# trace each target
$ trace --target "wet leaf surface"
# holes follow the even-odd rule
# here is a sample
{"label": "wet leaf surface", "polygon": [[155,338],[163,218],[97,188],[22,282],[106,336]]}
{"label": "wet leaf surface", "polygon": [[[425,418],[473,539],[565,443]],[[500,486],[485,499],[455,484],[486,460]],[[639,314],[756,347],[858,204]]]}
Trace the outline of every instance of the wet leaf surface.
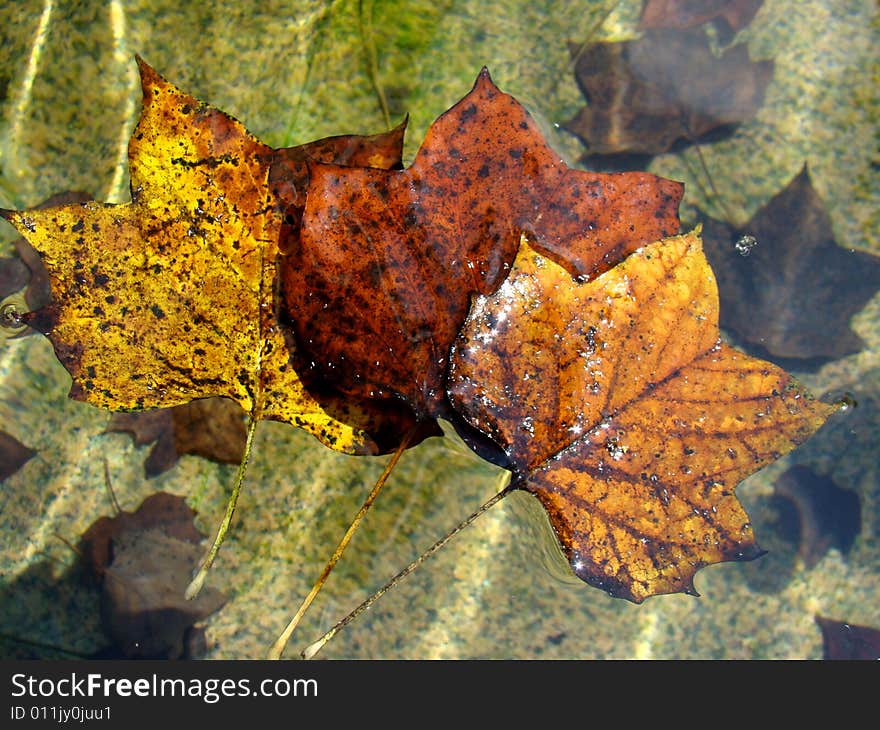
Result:
{"label": "wet leaf surface", "polygon": [[182,498],[162,491],[148,497],[135,512],[121,512],[114,518],[102,517],[82,535],[78,548],[85,568],[102,589],[101,610],[104,630],[124,657],[177,659],[186,657],[188,639],[195,623],[216,612],[227,599],[213,587],[206,588],[194,600],[186,601],[184,591],[202,555],[202,536],[192,523],[195,515]]}
{"label": "wet leaf surface", "polygon": [[[23,290],[22,306],[18,307],[22,313],[26,310],[32,311],[42,308],[49,303],[51,294],[49,276],[38,252],[21,236],[11,243],[17,255],[0,259],[0,300]],[[93,199],[88,193],[69,191],[51,196],[36,207],[42,209],[76,203],[83,203]],[[26,327],[21,334],[29,334],[34,331]]]}
{"label": "wet leaf surface", "polygon": [[810,400],[782,369],[739,352],[719,341],[717,289],[696,233],[653,243],[594,280],[583,284],[524,242],[509,277],[494,295],[477,298],[456,344],[450,377],[450,400],[472,426],[489,434],[506,451],[513,465],[514,487],[532,492],[542,503],[573,570],[580,578],[613,594],[639,603],[655,593],[694,592],[693,575],[706,564],[760,556],[749,520],[733,491],[739,481],[809,437],[836,407]]}
{"label": "wet leaf surface", "polygon": [[[843,248],[836,243],[827,210],[812,186],[808,170],[805,166],[786,188],[775,196],[741,229],[703,215],[706,255],[717,276],[721,300],[721,326],[758,349],[758,353],[788,360],[799,360],[798,367],[811,369],[825,361],[856,353],[864,347],[864,341],[850,328],[850,320],[880,288],[880,258],[867,252]],[[746,234],[757,242],[743,254],[736,244]]]}
{"label": "wet leaf surface", "polygon": [[514,256],[521,231],[526,231],[536,247],[585,277],[612,266],[641,245],[678,230],[677,208],[682,192],[681,185],[649,174],[603,175],[568,169],[544,140],[530,116],[514,98],[499,91],[484,69],[470,93],[433,123],[411,167],[400,172],[318,165],[312,167],[300,246],[292,248],[281,270],[284,300],[300,341],[321,374],[345,392],[358,397],[401,399],[423,417],[449,416],[443,389],[449,349],[463,321],[472,295],[491,292],[505,277]]}
{"label": "wet leaf surface", "polygon": [[376,453],[391,448],[414,420],[406,410],[379,408],[326,394],[320,402],[306,389],[291,363],[292,335],[275,320],[274,287],[278,243],[285,206],[268,189],[270,165],[289,156],[289,151],[276,153],[253,137],[239,122],[172,86],[141,60],[139,64],[144,95],[143,113],[129,145],[132,202],[118,205],[94,202],[5,214],[41,254],[51,277],[53,302],[29,320],[50,337],[59,358],[73,378],[71,396],[109,410],[137,410],[178,405],[202,397],[225,395],[255,417],[286,421],[309,431],[333,449],[356,453]]}
{"label": "wet leaf surface", "polygon": [[[691,236],[674,239],[683,251],[650,242],[677,231],[681,185],[646,174],[608,176],[569,170],[545,143],[525,110],[481,73],[472,93],[435,122],[411,169],[363,169],[360,165],[399,168],[403,127],[373,138],[331,138],[297,148],[274,151],[253,138],[233,119],[181,92],[142,66],[147,99],[132,145],[133,202],[125,207],[92,203],[10,215],[30,237],[67,235],[67,245],[46,245],[45,256],[64,271],[52,274],[57,300],[33,320],[54,338],[56,350],[73,372],[75,394],[105,408],[148,408],[214,394],[227,395],[255,415],[299,424],[339,450],[363,454],[386,450],[414,420],[446,416],[494,446],[477,452],[514,470],[514,486],[534,493],[544,506],[578,576],[636,603],[658,593],[693,590],[693,576],[702,565],[760,554],[734,488],[740,479],[808,437],[834,408],[812,402],[780,369],[719,344],[714,279]],[[125,559],[106,567],[146,575],[180,538],[146,528],[120,546]],[[85,352],[96,345],[116,352],[117,359],[88,361]],[[456,359],[449,405],[446,377],[451,351]],[[277,319],[278,284],[283,288],[286,319]],[[292,323],[307,347],[294,344]],[[123,606],[130,595],[108,598]],[[516,255],[523,231],[529,240]]]}
{"label": "wet leaf surface", "polygon": [[723,135],[754,116],[763,102],[765,90],[773,74],[773,61],[751,61],[745,43],[730,47],[718,58],[712,53],[704,30],[649,30],[639,40],[596,44],[585,48],[572,45],[572,52],[576,54],[575,78],[588,104],[564,126],[584,142],[589,157],[626,154],[655,155],[679,146]]}
{"label": "wet leaf surface", "polygon": [[168,409],[157,409],[151,411],[113,414],[107,428],[107,432],[130,432],[134,438],[135,445],[142,446],[155,442],[144,464],[146,477],[154,477],[173,467],[181,456],[188,454],[197,455],[220,463],[239,464],[244,456],[246,437],[245,412],[234,402],[224,398],[208,398],[195,401]]}
{"label": "wet leaf surface", "polygon": [[274,150],[269,176],[269,185],[282,210],[284,217],[279,237],[279,246],[282,251],[294,250],[299,244],[300,229],[309,181],[309,166],[315,162],[355,167],[372,167],[382,169],[398,169],[402,167],[403,140],[407,122],[406,120],[388,132],[370,136],[340,135],[293,147]]}

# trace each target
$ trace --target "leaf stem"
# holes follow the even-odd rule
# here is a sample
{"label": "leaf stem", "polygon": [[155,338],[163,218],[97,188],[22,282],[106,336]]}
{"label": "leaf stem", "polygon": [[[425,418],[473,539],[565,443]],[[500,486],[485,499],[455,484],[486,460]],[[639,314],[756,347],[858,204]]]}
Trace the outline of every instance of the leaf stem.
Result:
{"label": "leaf stem", "polygon": [[572,70],[576,66],[579,59],[583,54],[594,42],[594,38],[603,24],[604,24],[620,4],[620,0],[615,0],[602,10],[597,19],[586,34],[586,39],[579,44],[576,50],[572,50],[568,64],[568,71]]}
{"label": "leaf stem", "polygon": [[238,470],[232,493],[227,503],[226,512],[221,522],[215,539],[209,551],[193,579],[185,591],[185,599],[190,600],[195,598],[201,590],[205,581],[208,571],[213,563],[225,538],[232,520],[240,493],[252,448],[257,419],[251,414],[248,421],[244,454]]}
{"label": "leaf stem", "polygon": [[730,210],[715,185],[714,180],[709,170],[704,157],[701,146],[690,134],[688,129],[688,133],[691,138],[699,162],[703,172],[707,179],[714,199],[721,209],[727,223],[732,226],[736,225]]}
{"label": "leaf stem", "polygon": [[392,470],[411,441],[419,427],[417,423],[404,437],[389,461],[355,516],[314,585],[282,633],[270,648],[267,658],[276,660],[280,659],[289,640],[304,615],[320,591],[345,550],[363,518],[372,505],[388,478]]}
{"label": "leaf stem", "polygon": [[353,610],[316,641],[305,648],[301,653],[302,659],[312,659],[335,634],[362,613],[370,608],[372,604],[388,591],[400,582],[447,543],[455,536],[501,500],[511,489],[506,486],[487,501],[468,517],[435,543],[417,558]]}

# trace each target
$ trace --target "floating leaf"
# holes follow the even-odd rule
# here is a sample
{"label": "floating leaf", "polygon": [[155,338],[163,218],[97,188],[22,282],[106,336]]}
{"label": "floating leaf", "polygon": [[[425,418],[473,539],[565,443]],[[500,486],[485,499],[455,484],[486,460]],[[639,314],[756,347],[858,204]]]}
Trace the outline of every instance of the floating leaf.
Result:
{"label": "floating leaf", "polygon": [[[23,314],[46,306],[50,300],[50,289],[49,276],[39,254],[22,236],[11,242],[18,255],[0,259],[0,300],[5,300],[0,308],[0,340],[4,334],[8,337],[31,334],[35,331],[25,326]],[[67,191],[50,197],[36,207],[43,209],[72,203],[85,202],[93,198],[88,194],[74,191]]]}
{"label": "floating leaf", "polygon": [[[778,358],[822,361],[846,356],[862,349],[865,342],[850,328],[849,321],[880,288],[880,258],[867,252],[843,248],[836,244],[827,210],[812,185],[806,164],[785,189],[776,195],[741,229],[703,215],[706,255],[717,275],[721,301],[721,326],[734,332],[745,341]],[[735,245],[746,233],[757,242],[745,255]]]}
{"label": "floating leaf", "polygon": [[681,185],[649,174],[603,175],[568,169],[542,138],[534,121],[516,100],[498,90],[484,68],[470,93],[433,123],[410,168],[399,172],[315,164],[312,168],[300,240],[282,264],[283,296],[299,340],[321,374],[342,390],[360,398],[401,398],[423,417],[446,416],[444,382],[449,350],[475,293],[489,293],[503,280],[514,257],[520,233],[525,230],[538,248],[582,275],[592,275],[613,265],[641,245],[678,230],[677,208],[682,192]]}
{"label": "floating leaf", "polygon": [[130,432],[134,437],[135,445],[140,446],[156,442],[144,464],[146,477],[153,477],[173,467],[182,455],[189,454],[197,455],[220,463],[239,464],[244,456],[246,440],[245,412],[234,402],[224,398],[206,398],[170,408],[141,412],[112,414],[107,432]]}
{"label": "floating leaf", "polygon": [[669,151],[676,142],[691,143],[703,139],[711,132],[722,134],[755,115],[763,101],[765,89],[773,73],[773,61],[751,62],[745,44],[734,45],[718,58],[713,54],[703,31],[677,31],[656,30],[646,32],[640,40],[595,44],[584,49],[572,46],[576,54],[575,73],[577,82],[587,101],[587,106],[563,126],[583,140],[590,156],[629,154],[654,155]]}
{"label": "floating leaf", "polygon": [[722,561],[753,558],[760,555],[748,517],[733,492],[738,481],[808,438],[836,407],[809,400],[787,374],[771,364],[747,356],[719,342],[717,289],[696,233],[651,243],[593,281],[580,284],[563,268],[523,243],[510,275],[494,295],[477,297],[454,349],[449,390],[452,404],[472,426],[488,434],[505,449],[513,466],[513,487],[530,491],[541,501],[574,572],[587,582],[637,603],[658,593],[694,592],[693,575],[702,566]]}
{"label": "floating leaf", "polygon": [[398,169],[402,167],[403,139],[407,120],[388,132],[370,136],[343,135],[323,139],[297,146],[275,150],[269,174],[269,187],[283,209],[284,219],[281,229],[279,245],[282,251],[298,246],[299,233],[309,179],[309,166],[315,162],[348,166],[372,167],[383,169]]}
{"label": "floating leaf", "polygon": [[59,359],[74,378],[70,396],[113,411],[174,406],[207,396],[228,396],[254,417],[288,421],[311,432],[329,446],[344,452],[374,453],[392,448],[413,423],[412,414],[399,408],[393,411],[329,395],[319,400],[305,388],[291,362],[292,334],[276,321],[274,294],[278,239],[287,204],[273,196],[267,183],[271,166],[290,153],[276,153],[249,134],[239,122],[177,89],[139,60],[144,97],[143,113],[129,145],[132,202],[118,205],[97,202],[4,214],[42,255],[51,277],[53,302],[30,320],[51,338]]}

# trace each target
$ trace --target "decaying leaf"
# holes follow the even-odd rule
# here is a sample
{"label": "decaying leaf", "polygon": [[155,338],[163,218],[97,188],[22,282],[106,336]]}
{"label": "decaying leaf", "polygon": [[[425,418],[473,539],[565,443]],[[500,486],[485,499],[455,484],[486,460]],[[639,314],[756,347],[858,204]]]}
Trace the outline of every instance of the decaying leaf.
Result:
{"label": "decaying leaf", "polygon": [[763,0],[646,0],[639,21],[639,29],[674,28],[682,29],[692,27],[713,20],[723,20],[727,27],[728,32],[735,33],[749,24],[763,4]]}
{"label": "decaying leaf", "polygon": [[[775,196],[740,229],[703,215],[706,254],[717,276],[721,300],[721,326],[734,332],[745,341],[778,358],[824,361],[843,357],[863,349],[864,342],[849,326],[850,320],[880,288],[880,258],[869,253],[840,247],[835,241],[828,213],[812,186],[806,165],[786,188]],[[743,255],[735,244],[746,233],[758,242]]]}
{"label": "decaying leaf", "polygon": [[309,179],[309,165],[315,162],[355,167],[372,167],[382,169],[398,169],[402,167],[403,139],[407,121],[405,121],[388,132],[366,137],[347,135],[331,137],[293,147],[275,150],[269,175],[269,185],[284,214],[280,235],[279,247],[283,251],[288,251],[297,246]]}
{"label": "decaying leaf", "polygon": [[300,342],[322,375],[346,393],[363,398],[400,398],[423,417],[447,416],[444,381],[449,349],[465,317],[472,294],[491,292],[504,278],[515,255],[520,232],[526,231],[536,247],[585,276],[610,267],[644,243],[678,231],[677,207],[683,190],[680,184],[645,173],[611,176],[568,169],[543,139],[534,121],[516,100],[498,90],[484,68],[470,93],[433,123],[411,166],[402,172],[315,164],[312,168],[299,245],[291,248],[281,268],[284,299]]}
{"label": "decaying leaf", "polygon": [[[34,311],[47,305],[50,300],[50,288],[49,277],[39,253],[22,236],[12,242],[17,255],[0,259],[0,301],[18,292],[23,292],[21,299],[14,308],[14,320],[6,322],[7,312],[0,312],[0,327],[10,327],[17,330],[22,327],[20,320],[24,311]],[[40,209],[44,209],[62,205],[85,202],[93,198],[89,194],[75,191],[68,191],[51,196],[36,207]],[[24,326],[20,334],[29,334],[34,331]]]}
{"label": "decaying leaf", "polygon": [[829,618],[816,615],[815,620],[821,630],[823,638],[823,659],[830,660],[880,660],[880,630],[873,628],[842,622]]}
{"label": "decaying leaf", "polygon": [[216,589],[206,588],[192,601],[184,599],[184,591],[201,556],[201,535],[193,524],[195,513],[186,504],[183,498],[162,491],[149,496],[135,512],[121,512],[114,518],[102,517],[83,534],[78,550],[87,572],[102,588],[102,623],[107,634],[127,658],[182,658],[186,636],[196,622],[216,611],[225,603],[225,597]]}
{"label": "decaying leaf", "polygon": [[42,255],[51,277],[53,302],[30,320],[50,337],[59,358],[73,378],[71,396],[110,410],[136,410],[177,405],[202,397],[225,395],[255,417],[286,421],[310,431],[330,447],[346,452],[374,453],[392,448],[413,422],[411,414],[328,395],[319,401],[305,388],[291,363],[292,337],[275,317],[274,288],[278,241],[286,203],[276,200],[268,186],[270,167],[280,156],[250,135],[238,121],[178,90],[139,60],[144,96],[143,112],[129,146],[132,202],[119,205],[92,203],[4,214]]}
{"label": "decaying leaf", "polygon": [[590,156],[628,154],[656,155],[668,151],[677,143],[686,144],[701,140],[711,133],[720,134],[753,117],[763,102],[764,94],[773,72],[773,61],[750,62],[746,44],[729,47],[720,58],[713,54],[702,28],[690,31],[650,30],[639,40],[595,44],[585,49],[574,45],[576,79],[588,105],[564,126],[584,141]]}
{"label": "decaying leaf", "polygon": [[789,503],[795,511],[798,525],[797,534],[798,552],[806,568],[814,567],[831,547],[835,547],[843,553],[847,553],[861,530],[861,506],[858,494],[851,490],[840,488],[828,475],[820,475],[805,465],[795,465],[781,474],[774,484],[774,496]]}
{"label": "decaying leaf", "polygon": [[[51,278],[52,302],[29,319],[47,333],[73,380],[72,395],[109,410],[153,410],[223,396],[254,418],[274,418],[305,428],[333,448],[353,454],[391,450],[415,424],[428,436],[441,416],[480,435],[468,443],[513,471],[512,487],[532,492],[544,507],[575,573],[585,581],[637,603],[656,593],[694,592],[693,575],[704,565],[761,554],[734,488],[741,479],[809,437],[835,408],[813,401],[780,369],[719,342],[717,288],[697,234],[676,237],[682,185],[645,173],[606,175],[569,169],[549,147],[525,109],[481,72],[471,92],[433,124],[410,169],[399,170],[403,126],[373,138],[337,137],[282,151],[266,147],[229,116],[181,92],[140,61],[145,106],[129,147],[133,200],[121,206],[91,202],[4,214],[41,253]],[[624,134],[602,138],[613,148],[626,136],[659,150],[753,114],[772,70],[772,63],[752,64],[739,46],[717,61],[700,42],[653,31],[642,41],[600,45],[580,58],[613,61],[607,96],[626,86],[625,107],[591,102],[592,111]],[[138,510],[92,526],[80,547],[104,591],[108,631],[134,653],[177,656],[187,627],[222,604],[222,597],[202,592],[206,604],[179,603],[200,551],[191,513],[180,498],[158,495]],[[670,123],[652,140],[638,129],[652,113]],[[681,63],[716,77],[707,82],[679,78]],[[168,421],[157,415],[149,426],[169,444]]]}
{"label": "decaying leaf", "polygon": [[197,400],[167,409],[156,409],[151,411],[113,414],[107,428],[108,432],[131,432],[138,447],[156,442],[144,463],[146,477],[152,477],[162,473],[173,467],[182,455],[189,454],[197,455],[220,463],[239,464],[244,456],[246,440],[245,414],[236,402],[223,398],[209,398]]}
{"label": "decaying leaf", "polygon": [[25,446],[14,437],[4,431],[0,431],[0,483],[19,470],[23,465],[35,455],[35,451]]}
{"label": "decaying leaf", "polygon": [[455,347],[450,377],[450,397],[455,408],[476,428],[491,435],[507,452],[514,470],[513,486],[533,493],[541,502],[575,573],[587,582],[637,603],[658,593],[693,592],[694,572],[708,564],[760,555],[748,517],[733,492],[737,482],[808,438],[836,407],[810,400],[782,369],[742,354],[719,341],[717,289],[695,232],[650,244],[592,282],[579,283],[564,269],[532,249],[525,239],[509,277],[493,296],[477,297]]}

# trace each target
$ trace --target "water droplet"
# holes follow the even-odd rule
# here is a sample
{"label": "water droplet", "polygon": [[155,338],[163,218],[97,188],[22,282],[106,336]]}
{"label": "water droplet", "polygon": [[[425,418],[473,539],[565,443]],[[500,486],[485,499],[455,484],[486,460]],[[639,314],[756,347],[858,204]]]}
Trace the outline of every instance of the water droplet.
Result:
{"label": "water droplet", "polygon": [[16,330],[24,326],[22,318],[22,311],[16,302],[8,301],[0,305],[0,326],[7,329]]}
{"label": "water droplet", "polygon": [[740,237],[736,242],[734,247],[741,256],[748,256],[753,248],[758,245],[757,239],[753,236],[746,234]]}
{"label": "water droplet", "polygon": [[858,403],[854,396],[849,392],[845,392],[839,402],[840,410],[845,411],[851,410],[857,407]]}

